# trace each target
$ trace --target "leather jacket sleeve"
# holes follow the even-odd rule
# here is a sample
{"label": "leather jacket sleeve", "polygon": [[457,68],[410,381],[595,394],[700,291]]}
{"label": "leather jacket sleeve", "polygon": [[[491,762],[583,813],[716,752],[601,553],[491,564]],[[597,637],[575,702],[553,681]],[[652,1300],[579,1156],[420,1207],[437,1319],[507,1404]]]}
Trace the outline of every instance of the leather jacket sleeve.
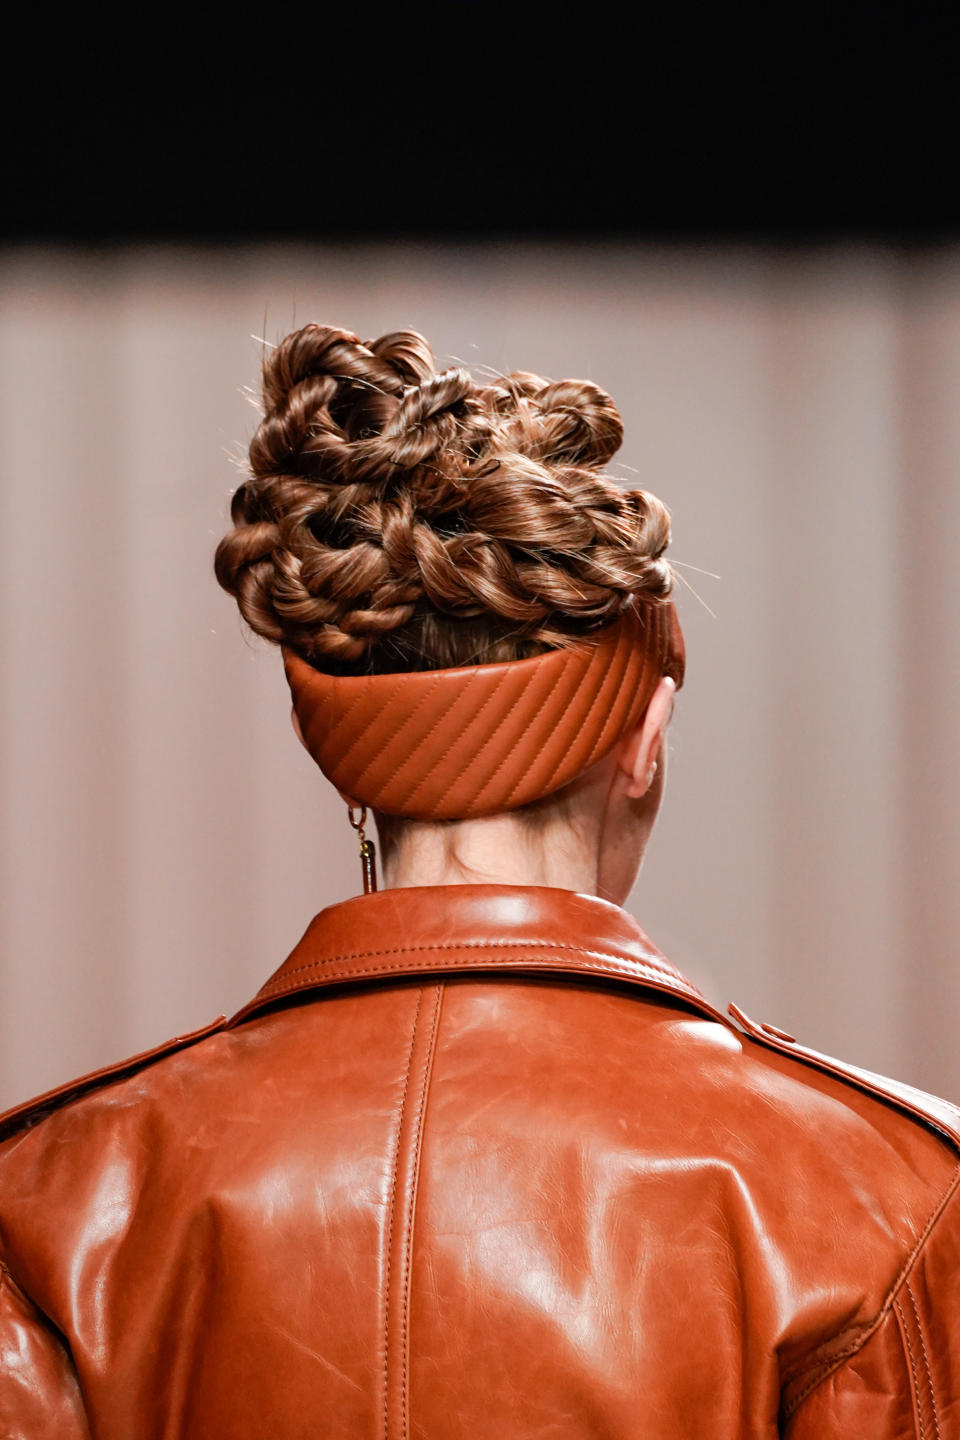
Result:
{"label": "leather jacket sleeve", "polygon": [[69,1354],[60,1337],[18,1287],[4,1265],[0,1261],[0,1434],[7,1440],[89,1440],[90,1433],[75,1372]]}
{"label": "leather jacket sleeve", "polygon": [[790,1440],[838,1440],[842,1437],[869,1436],[873,1440],[902,1440],[908,1436],[941,1440],[960,1434],[957,1406],[956,1365],[960,1350],[960,1193],[955,1182],[950,1196],[926,1233],[874,1323],[849,1339],[820,1365],[814,1365],[792,1397],[782,1432]]}

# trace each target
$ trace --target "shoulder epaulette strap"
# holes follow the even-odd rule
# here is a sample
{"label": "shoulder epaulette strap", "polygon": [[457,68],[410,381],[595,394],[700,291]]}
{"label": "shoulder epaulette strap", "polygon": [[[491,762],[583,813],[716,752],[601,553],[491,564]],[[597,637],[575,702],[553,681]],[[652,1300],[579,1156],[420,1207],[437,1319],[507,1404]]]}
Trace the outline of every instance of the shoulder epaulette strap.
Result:
{"label": "shoulder epaulette strap", "polygon": [[0,1143],[18,1130],[29,1128],[55,1109],[107,1081],[126,1077],[159,1057],[187,1047],[224,1028],[227,1018],[221,1015],[217,1020],[197,1030],[168,1040],[148,1050],[79,1077],[10,1109],[0,1115]]}
{"label": "shoulder epaulette strap", "polygon": [[773,1026],[755,1023],[737,1005],[729,1004],[728,1011],[751,1038],[768,1047],[848,1082],[869,1093],[889,1102],[935,1129],[960,1151],[960,1108],[948,1101],[918,1089],[908,1084],[861,1068],[804,1046],[787,1033]]}

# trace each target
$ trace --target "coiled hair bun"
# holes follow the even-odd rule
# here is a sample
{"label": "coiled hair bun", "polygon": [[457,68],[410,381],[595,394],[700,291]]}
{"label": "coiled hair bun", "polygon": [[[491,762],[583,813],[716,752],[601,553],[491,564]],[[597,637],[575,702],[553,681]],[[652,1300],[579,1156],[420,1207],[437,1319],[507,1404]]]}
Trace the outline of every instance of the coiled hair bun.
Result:
{"label": "coiled hair bun", "polygon": [[263,369],[264,416],[249,447],[250,473],[231,498],[232,529],[216,547],[215,574],[254,631],[301,654],[319,669],[342,673],[436,668],[532,655],[609,622],[631,604],[666,599],[673,585],[673,570],[663,557],[670,538],[669,512],[655,496],[643,490],[626,491],[600,472],[623,441],[622,421],[608,393],[586,379],[549,382],[523,371],[480,384],[461,366],[437,372],[428,342],[415,331],[398,331],[364,343],[348,330],[310,323],[266,353]]}

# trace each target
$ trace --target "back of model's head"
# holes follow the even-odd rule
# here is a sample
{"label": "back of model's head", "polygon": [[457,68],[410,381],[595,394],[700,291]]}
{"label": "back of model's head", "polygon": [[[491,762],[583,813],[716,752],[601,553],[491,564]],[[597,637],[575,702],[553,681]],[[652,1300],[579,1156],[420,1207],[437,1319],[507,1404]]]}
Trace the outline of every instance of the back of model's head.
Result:
{"label": "back of model's head", "polygon": [[259,635],[293,649],[319,670],[341,675],[428,670],[532,656],[602,627],[641,601],[664,601],[672,587],[673,573],[664,555],[670,536],[666,506],[646,490],[626,490],[601,472],[622,441],[622,422],[610,395],[589,380],[546,381],[524,371],[477,382],[459,365],[438,373],[427,341],[415,331],[400,331],[363,343],[350,331],[311,323],[266,352],[263,368],[263,419],[250,445],[250,473],[231,498],[232,529],[221,541],[214,556],[217,579],[237,600],[244,618]]}

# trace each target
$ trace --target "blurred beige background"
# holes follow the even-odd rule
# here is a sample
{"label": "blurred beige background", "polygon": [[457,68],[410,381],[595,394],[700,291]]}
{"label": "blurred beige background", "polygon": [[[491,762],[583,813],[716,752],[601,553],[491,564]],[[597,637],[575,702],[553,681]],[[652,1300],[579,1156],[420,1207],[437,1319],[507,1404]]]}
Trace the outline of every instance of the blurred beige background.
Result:
{"label": "blurred beige background", "polygon": [[317,910],[358,890],[359,865],[343,808],[294,738],[279,653],[243,633],[233,602],[215,585],[211,561],[255,416],[240,390],[257,384],[261,335],[273,340],[307,319],[338,322],[369,336],[406,324],[425,331],[441,359],[593,378],[613,391],[628,427],[617,475],[658,492],[674,513],[673,557],[701,598],[679,589],[690,666],[672,730],[667,803],[630,907],[656,943],[714,999],[781,1026],[821,1049],[960,1099],[960,890],[954,878],[960,861],[960,567],[960,252],[696,250],[318,247],[219,252],[11,253],[0,264],[0,658],[2,662],[0,876],[0,1107],[238,1008],[283,959]]}

